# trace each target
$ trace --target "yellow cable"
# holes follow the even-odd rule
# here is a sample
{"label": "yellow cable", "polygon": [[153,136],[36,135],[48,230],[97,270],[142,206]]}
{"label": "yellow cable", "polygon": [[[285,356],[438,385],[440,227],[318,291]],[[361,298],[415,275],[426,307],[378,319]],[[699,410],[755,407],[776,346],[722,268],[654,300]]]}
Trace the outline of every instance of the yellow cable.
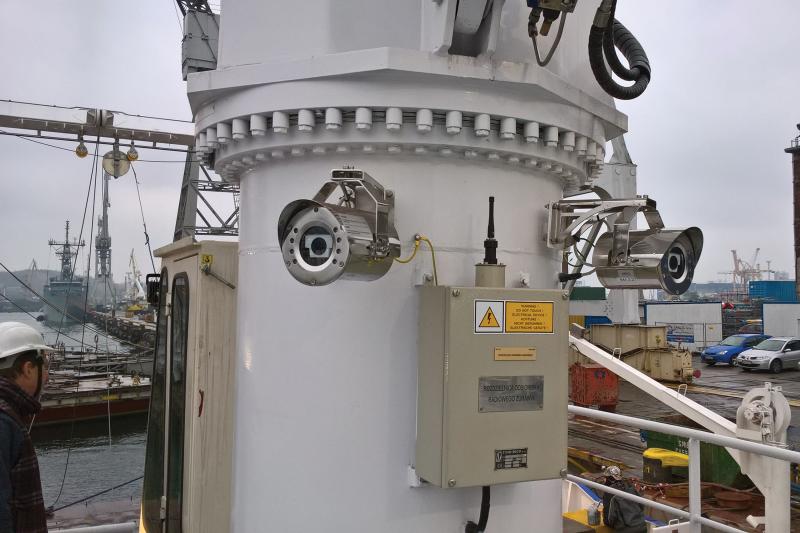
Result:
{"label": "yellow cable", "polygon": [[434,285],[438,285],[438,275],[437,271],[434,247],[431,242],[427,237],[418,234],[414,236],[414,248],[410,256],[406,259],[394,258],[394,261],[403,264],[410,263],[415,257],[418,251],[421,242],[425,242],[429,247],[431,254],[433,270],[433,275]]}
{"label": "yellow cable", "polygon": [[415,236],[414,245],[413,251],[410,256],[406,259],[394,258],[395,261],[402,264],[406,264],[411,262],[415,257],[419,248],[420,243],[420,239]]}
{"label": "yellow cable", "polygon": [[419,236],[419,241],[423,241],[427,244],[430,249],[433,267],[434,285],[438,285],[438,278],[436,264],[435,254],[434,247],[431,242],[427,237],[423,236]]}

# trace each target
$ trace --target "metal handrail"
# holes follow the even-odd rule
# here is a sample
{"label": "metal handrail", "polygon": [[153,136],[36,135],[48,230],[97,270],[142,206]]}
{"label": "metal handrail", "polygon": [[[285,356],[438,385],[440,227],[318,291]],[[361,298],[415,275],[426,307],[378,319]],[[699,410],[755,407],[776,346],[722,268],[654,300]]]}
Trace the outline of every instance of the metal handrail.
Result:
{"label": "metal handrail", "polygon": [[686,438],[691,438],[728,448],[732,448],[789,462],[800,463],[800,452],[794,451],[784,448],[738,438],[721,435],[701,430],[612,413],[581,407],[568,405],[568,413],[595,418],[624,425],[666,433]]}
{"label": "metal handrail", "polygon": [[[620,497],[634,501],[642,505],[646,506],[687,519],[691,520],[691,513],[678,508],[674,507],[617,489],[573,475],[567,475],[564,479],[587,486],[595,490],[610,493]],[[748,533],[744,531],[698,515],[697,522],[727,533]]]}
{"label": "metal handrail", "polygon": [[701,516],[700,471],[700,442],[705,442],[756,454],[791,463],[800,463],[800,452],[753,441],[720,435],[700,430],[581,407],[568,405],[568,413],[619,424],[688,438],[689,474],[689,512],[616,489],[573,475],[566,475],[565,479],[577,483],[583,484],[597,490],[606,492],[689,520],[699,533],[699,526],[703,525],[729,533],[746,533],[741,530]]}

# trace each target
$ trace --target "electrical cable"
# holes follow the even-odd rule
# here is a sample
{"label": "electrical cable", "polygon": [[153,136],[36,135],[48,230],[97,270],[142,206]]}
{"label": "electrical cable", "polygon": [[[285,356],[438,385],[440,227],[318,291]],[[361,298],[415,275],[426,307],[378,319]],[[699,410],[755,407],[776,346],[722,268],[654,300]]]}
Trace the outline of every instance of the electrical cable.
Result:
{"label": "electrical cable", "polygon": [[143,475],[115,486],[104,490],[83,498],[79,500],[61,506],[57,508],[53,508],[49,509],[48,508],[49,512],[53,513],[78,504],[83,503],[96,497],[107,493],[125,486],[135,482],[139,480],[143,479]]}
{"label": "electrical cable", "polygon": [[406,259],[394,258],[394,261],[403,264],[409,264],[416,256],[421,242],[425,242],[430,249],[432,264],[434,285],[438,285],[438,275],[434,247],[430,239],[423,235],[417,234],[414,237],[414,247],[410,256]]}
{"label": "electrical cable", "polygon": [[148,249],[152,268],[152,272],[157,272],[155,267],[153,253],[151,248],[149,235],[147,229],[140,192],[139,185],[138,176],[135,169],[133,164],[130,165],[131,169],[133,173],[136,186],[137,195],[139,203],[142,219],[145,238],[145,243]]}
{"label": "electrical cable", "polygon": [[[38,322],[37,317],[31,313],[27,311],[13,300],[1,293],[0,292],[0,297],[1,297],[21,312],[25,314],[34,320]],[[63,337],[78,343],[82,341],[74,337],[70,336],[65,333],[61,332],[61,334]],[[44,326],[52,330],[58,332],[57,328],[50,326],[45,323],[43,323]],[[124,352],[116,352],[109,352],[114,355],[128,355]]]}
{"label": "electrical cable", "polygon": [[[92,208],[89,244],[87,252],[87,288],[84,300],[84,308],[83,325],[81,337],[81,349],[84,349],[84,344],[86,329],[86,319],[87,315],[85,311],[88,301],[88,281],[90,277],[91,261],[95,212],[97,193],[97,179],[96,164],[97,158],[95,157],[93,169],[95,169],[94,176],[94,184],[92,202]],[[71,421],[69,443],[62,478],[57,496],[53,503],[48,507],[53,508],[62,495],[71,456],[72,440],[74,436],[75,418],[78,400],[77,395],[80,385],[80,380],[76,378],[75,393]],[[78,367],[79,374],[82,364],[83,358],[80,357]],[[69,291],[65,300],[65,306],[67,306]],[[62,322],[63,324],[64,315],[62,315]],[[72,273],[74,276],[74,267]]]}
{"label": "electrical cable", "polygon": [[[651,76],[651,69],[648,58],[642,46],[631,32],[615,18],[616,0],[604,0],[598,9],[589,35],[588,48],[590,64],[595,78],[600,86],[609,94],[618,99],[628,100],[640,96],[648,86]],[[630,86],[622,86],[614,80],[607,67],[607,61],[613,73],[625,80],[635,82]],[[629,64],[627,68],[620,62],[615,49],[619,49]]]}
{"label": "electrical cable", "polygon": [[[68,313],[66,309],[58,307],[40,294],[22,280],[1,261],[0,262],[0,268],[4,269],[11,276],[23,287],[41,300],[48,306],[61,312],[67,317],[78,321],[82,320]],[[135,348],[139,348],[148,351],[152,351],[153,348],[120,339],[115,339],[119,344],[123,344]],[[105,336],[108,335],[101,330],[87,325],[84,328],[93,333]],[[66,335],[62,332],[61,334],[66,337]]]}
{"label": "electrical cable", "polygon": [[485,531],[488,521],[490,509],[490,486],[482,486],[482,494],[479,519],[477,524],[471,521],[467,522],[465,529],[465,533],[482,533]]}
{"label": "electrical cable", "polygon": [[434,247],[430,239],[424,236],[420,235],[419,240],[426,243],[430,250],[432,262],[433,271],[433,275],[434,285],[438,285],[438,278],[436,262],[435,253]]}
{"label": "electrical cable", "polygon": [[180,13],[177,6],[176,2],[172,0],[167,0],[171,3],[176,15],[176,19],[179,26],[179,30],[181,34],[181,38],[183,38],[183,25],[181,19]]}
{"label": "electrical cable", "polygon": [[[97,164],[97,144],[95,144],[95,153],[90,171],[90,180],[87,192],[82,219],[77,242],[79,246],[82,241],[88,207],[89,197],[94,183],[95,190],[96,190]],[[64,301],[64,307],[61,311],[61,316],[55,342],[58,343],[60,332],[63,327],[66,316],[69,306],[69,298],[73,284],[75,270],[76,270],[79,253],[76,253],[71,267],[69,283]],[[87,278],[87,297],[88,295],[88,276]],[[96,141],[99,142],[99,135]],[[42,298],[43,302],[47,300]]]}
{"label": "electrical cable", "polygon": [[415,257],[419,249],[420,241],[419,235],[416,235],[414,239],[414,247],[412,252],[410,256],[406,259],[394,258],[395,261],[402,264],[406,264],[411,262]]}
{"label": "electrical cable", "polygon": [[561,14],[561,18],[555,39],[551,47],[544,60],[540,58],[537,39],[538,34],[535,23],[533,20],[534,14],[534,10],[532,10],[529,21],[529,34],[532,41],[535,54],[535,58],[539,66],[544,67],[549,63],[559,45],[563,32],[567,15],[566,11]]}

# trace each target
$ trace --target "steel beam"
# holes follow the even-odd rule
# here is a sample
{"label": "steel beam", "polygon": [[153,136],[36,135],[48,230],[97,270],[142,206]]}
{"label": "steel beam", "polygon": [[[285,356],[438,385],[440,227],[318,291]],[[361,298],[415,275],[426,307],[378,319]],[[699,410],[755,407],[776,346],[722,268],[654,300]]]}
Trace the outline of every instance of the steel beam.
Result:
{"label": "steel beam", "polygon": [[66,134],[82,135],[88,138],[96,137],[144,142],[172,144],[186,146],[194,146],[194,126],[192,122],[128,114],[121,112],[92,108],[55,106],[6,100],[0,100],[0,128],[11,128]]}

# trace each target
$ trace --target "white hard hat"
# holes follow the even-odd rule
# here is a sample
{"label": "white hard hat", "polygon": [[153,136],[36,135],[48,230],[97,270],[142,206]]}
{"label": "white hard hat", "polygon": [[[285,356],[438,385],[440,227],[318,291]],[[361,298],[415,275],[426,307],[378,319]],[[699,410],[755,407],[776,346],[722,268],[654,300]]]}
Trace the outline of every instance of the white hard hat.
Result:
{"label": "white hard hat", "polygon": [[14,363],[16,355],[29,351],[50,351],[52,348],[44,344],[43,336],[34,328],[25,324],[17,322],[4,322],[0,324],[0,369],[10,368]]}

